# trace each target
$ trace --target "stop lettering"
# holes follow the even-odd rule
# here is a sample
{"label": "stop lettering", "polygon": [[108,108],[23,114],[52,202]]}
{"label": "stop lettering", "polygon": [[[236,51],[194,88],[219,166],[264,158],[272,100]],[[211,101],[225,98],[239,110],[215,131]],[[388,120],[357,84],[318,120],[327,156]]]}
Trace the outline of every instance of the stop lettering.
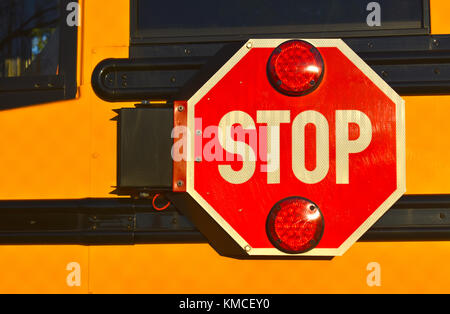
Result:
{"label": "stop lettering", "polygon": [[[291,121],[290,111],[282,111],[269,110],[257,112],[257,123],[267,125],[266,131],[267,145],[264,149],[267,153],[268,166],[266,168],[268,184],[280,184],[280,154],[281,150],[280,143],[280,127],[281,123],[292,124],[292,169],[297,179],[305,183],[314,184],[323,180],[329,172],[330,163],[329,126],[327,118],[319,112],[313,110],[301,112]],[[349,184],[349,156],[363,151],[370,145],[372,138],[372,125],[368,116],[359,110],[339,110],[335,112],[336,158],[336,184]],[[249,145],[240,145],[232,137],[231,128],[237,124],[246,127],[242,129],[256,129],[255,121],[247,113],[240,111],[234,111],[223,116],[219,124],[219,140],[221,145],[230,153],[239,155],[243,165],[240,170],[235,170],[230,166],[219,165],[218,169],[223,179],[232,184],[242,184],[250,180],[256,169],[257,152]],[[315,159],[316,169],[308,170],[305,163],[306,149],[306,128],[309,124],[315,127]],[[359,129],[359,137],[355,139],[350,139],[350,127],[353,123]]]}

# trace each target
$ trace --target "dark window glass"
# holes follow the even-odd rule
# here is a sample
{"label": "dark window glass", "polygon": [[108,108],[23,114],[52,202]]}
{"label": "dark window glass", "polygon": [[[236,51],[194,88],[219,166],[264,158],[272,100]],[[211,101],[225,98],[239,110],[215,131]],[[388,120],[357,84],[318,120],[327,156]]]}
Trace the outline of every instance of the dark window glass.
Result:
{"label": "dark window glass", "polygon": [[378,27],[370,27],[367,23],[367,17],[369,13],[367,6],[370,1],[360,0],[317,0],[311,1],[289,0],[181,0],[163,1],[133,0],[136,4],[136,17],[134,26],[137,31],[134,35],[138,38],[144,37],[148,38],[170,36],[235,35],[312,32],[361,31],[419,29],[423,27],[423,12],[424,0],[377,0],[381,7],[382,25]]}
{"label": "dark window glass", "polygon": [[0,78],[27,76],[57,75],[59,70],[59,20],[60,12],[58,0],[0,0]]}

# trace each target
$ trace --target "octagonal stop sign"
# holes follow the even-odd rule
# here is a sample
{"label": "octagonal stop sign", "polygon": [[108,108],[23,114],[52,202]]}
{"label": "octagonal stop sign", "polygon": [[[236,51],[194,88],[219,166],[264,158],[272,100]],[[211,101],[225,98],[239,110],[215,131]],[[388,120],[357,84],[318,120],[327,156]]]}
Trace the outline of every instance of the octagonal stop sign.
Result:
{"label": "octagonal stop sign", "polygon": [[[174,192],[171,200],[182,209],[221,255],[237,257],[279,256],[340,256],[373,225],[405,192],[405,152],[404,101],[366,64],[341,40],[331,39],[305,40],[268,40],[256,39],[249,41],[201,88],[188,101],[175,103],[174,178]],[[185,131],[176,131],[177,127],[186,127]],[[175,156],[179,151],[183,158]]]}

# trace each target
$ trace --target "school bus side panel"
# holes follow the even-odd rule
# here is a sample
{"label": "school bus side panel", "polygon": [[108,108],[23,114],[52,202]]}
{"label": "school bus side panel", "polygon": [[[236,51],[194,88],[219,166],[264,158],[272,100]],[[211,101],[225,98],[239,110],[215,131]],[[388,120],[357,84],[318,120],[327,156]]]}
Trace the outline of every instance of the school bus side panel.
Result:
{"label": "school bus side panel", "polygon": [[[328,261],[240,261],[220,257],[208,244],[182,245],[151,245],[95,247],[65,246],[0,246],[0,266],[3,271],[0,281],[0,292],[88,292],[97,293],[120,292],[179,293],[303,293],[338,292],[449,292],[450,269],[444,266],[450,256],[450,242],[410,242],[406,243],[357,243],[344,256]],[[115,115],[112,109],[132,106],[132,103],[111,104],[101,101],[94,93],[90,85],[92,70],[103,59],[128,57],[129,39],[129,0],[96,1],[80,0],[82,16],[79,39],[79,92],[78,99],[0,112],[0,128],[3,148],[0,157],[0,199],[72,199],[92,197],[109,198],[116,182],[116,122],[111,120]],[[447,118],[450,114],[450,96],[406,97],[407,157],[407,185],[409,194],[450,194],[450,146],[446,144],[450,130]],[[450,27],[447,17],[450,7],[446,0],[431,0],[432,30],[434,34],[450,34]],[[380,275],[380,286],[370,286],[375,276]]]}

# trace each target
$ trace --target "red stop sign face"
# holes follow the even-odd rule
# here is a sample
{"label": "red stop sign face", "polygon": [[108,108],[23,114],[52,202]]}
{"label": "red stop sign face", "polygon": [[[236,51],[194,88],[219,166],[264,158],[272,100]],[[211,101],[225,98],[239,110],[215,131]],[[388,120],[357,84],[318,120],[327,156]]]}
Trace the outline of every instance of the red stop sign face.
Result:
{"label": "red stop sign face", "polygon": [[[341,255],[389,209],[405,192],[405,156],[404,101],[341,40],[308,40],[320,53],[324,66],[320,84],[309,93],[294,97],[278,91],[268,77],[268,62],[275,49],[286,40],[250,40],[187,103],[187,122],[191,137],[187,168],[186,191],[236,242],[246,254],[253,256],[278,256],[282,255],[329,256]],[[289,209],[279,208],[284,200],[303,206],[298,215],[312,215],[315,209],[314,219],[320,218],[319,222],[312,226],[289,220]],[[297,253],[277,244],[284,239],[294,247],[301,248],[306,244],[296,238],[300,236],[302,231],[314,236],[311,248]],[[284,217],[270,216],[275,211]]]}

